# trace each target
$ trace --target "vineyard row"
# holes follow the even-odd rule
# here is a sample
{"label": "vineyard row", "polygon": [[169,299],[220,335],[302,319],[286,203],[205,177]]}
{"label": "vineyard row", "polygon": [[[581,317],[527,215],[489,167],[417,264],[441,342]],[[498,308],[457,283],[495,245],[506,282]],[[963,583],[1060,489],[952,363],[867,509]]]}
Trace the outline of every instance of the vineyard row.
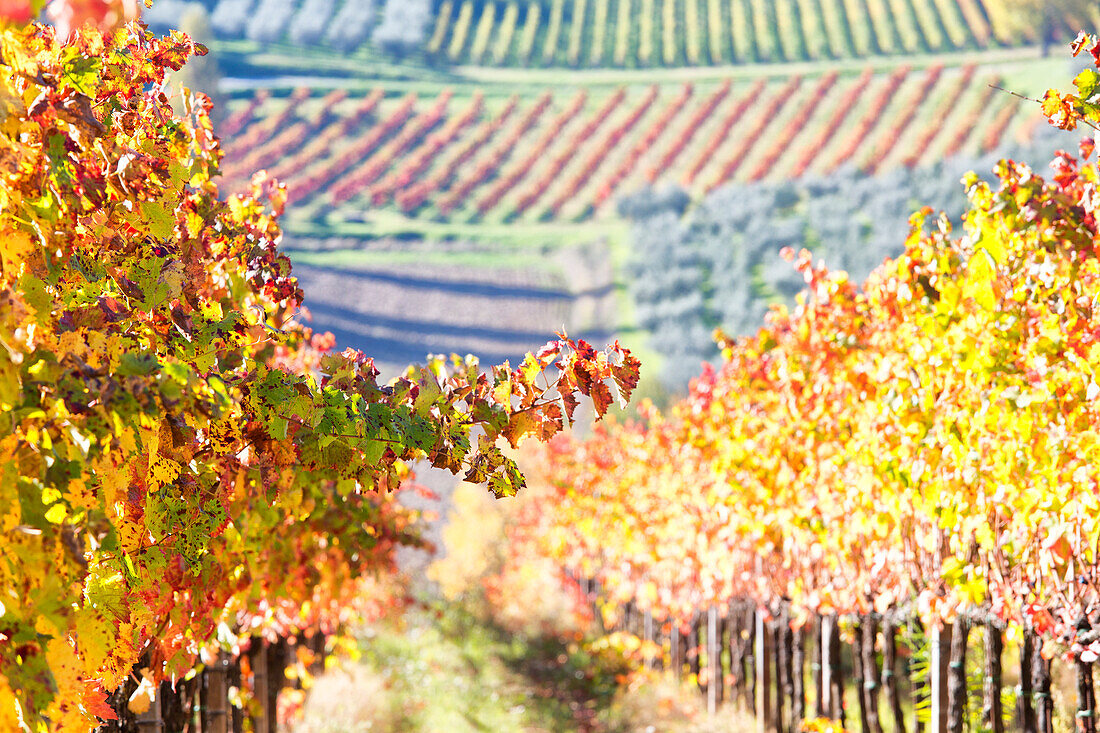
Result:
{"label": "vineyard row", "polygon": [[[790,61],[928,53],[1009,46],[1040,41],[1038,24],[1020,23],[1006,0],[616,0],[438,0],[423,10],[422,44],[428,56],[442,62],[501,66],[672,67]],[[247,38],[264,44],[279,43],[346,53],[371,46],[372,33],[389,11],[375,0],[218,0],[211,17],[214,34],[223,39]],[[1053,19],[1056,30],[1068,36],[1096,21],[1065,12]],[[167,8],[156,16],[169,26],[179,22]]]}
{"label": "vineyard row", "polygon": [[[428,54],[449,62],[508,66],[667,67],[810,60],[937,52],[991,47],[1037,41],[1037,29],[1018,30],[1001,0],[869,0],[857,3],[840,0],[557,0],[542,3],[520,0],[442,0],[427,47]],[[1061,18],[1068,30],[1079,19]]]}
{"label": "vineyard row", "polygon": [[991,89],[998,77],[971,67],[950,70],[935,66],[918,72],[906,67],[887,74],[751,82],[618,88],[609,94],[545,92],[536,98],[493,98],[488,91],[461,98],[447,90],[434,99],[419,99],[414,93],[393,99],[381,89],[352,100],[341,91],[321,97],[301,88],[284,99],[268,98],[264,91],[242,104],[226,122],[224,174],[232,191],[243,188],[252,172],[261,166],[288,184],[294,203],[308,207],[393,208],[405,216],[465,220],[581,220],[605,211],[618,196],[649,184],[678,183],[697,196],[724,184],[827,174],[845,166],[871,172],[902,166],[915,167],[953,154],[995,151],[1006,137],[1026,142],[1038,112],[1016,98]]}
{"label": "vineyard row", "polygon": [[[991,616],[969,615],[937,629],[925,629],[914,619],[895,613],[871,613],[841,617],[832,614],[800,616],[785,604],[762,608],[751,602],[740,600],[689,614],[685,619],[662,622],[631,604],[603,624],[606,632],[631,634],[642,641],[647,666],[660,669],[696,686],[712,712],[724,704],[753,714],[762,733],[794,733],[807,730],[848,730],[862,733],[961,730],[965,722],[979,716],[982,730],[1000,733],[1009,730],[1037,733],[1050,730],[1065,711],[1052,697],[1057,665],[1042,654],[1042,640],[1030,630],[1006,643],[1005,625]],[[1077,683],[1076,718],[1087,721],[1079,730],[1096,731],[1091,719],[1096,710],[1092,663],[1073,664]],[[579,595],[599,614],[602,607],[598,582],[580,580]],[[834,720],[840,728],[803,727],[810,720]],[[855,695],[846,694],[850,683],[854,683]],[[980,690],[971,680],[981,678]],[[1005,668],[1006,660],[1018,669]],[[1018,678],[1017,687],[1006,683]]]}

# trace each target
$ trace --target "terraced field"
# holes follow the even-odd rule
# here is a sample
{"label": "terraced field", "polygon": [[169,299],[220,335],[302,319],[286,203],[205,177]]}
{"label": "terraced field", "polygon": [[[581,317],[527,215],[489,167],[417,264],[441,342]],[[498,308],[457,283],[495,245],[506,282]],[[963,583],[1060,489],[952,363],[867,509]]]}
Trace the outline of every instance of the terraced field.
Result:
{"label": "terraced field", "polygon": [[510,258],[485,243],[453,242],[414,243],[380,240],[364,249],[361,241],[292,239],[286,243],[295,263],[295,273],[307,295],[306,304],[316,329],[333,331],[341,348],[351,346],[378,357],[384,370],[391,375],[406,364],[422,361],[428,353],[476,353],[485,363],[516,362],[528,351],[539,347],[564,327],[570,334],[599,341],[608,339],[616,323],[612,271],[605,247],[566,248],[540,258]]}
{"label": "terraced field", "polygon": [[918,166],[958,154],[977,155],[997,149],[1003,141],[1027,142],[1040,118],[1036,107],[993,87],[1001,82],[996,69],[971,65],[914,69],[903,65],[887,73],[861,72],[675,84],[558,88],[524,95],[510,94],[507,85],[462,85],[422,95],[393,86],[362,92],[316,92],[303,87],[282,95],[259,91],[241,100],[223,129],[227,154],[224,169],[230,191],[245,187],[251,172],[264,167],[288,184],[295,213],[312,220],[372,220],[382,214],[403,219],[456,222],[580,221],[613,216],[616,198],[650,184],[678,183],[696,198],[728,182],[774,181],[855,168],[870,174],[900,166]]}

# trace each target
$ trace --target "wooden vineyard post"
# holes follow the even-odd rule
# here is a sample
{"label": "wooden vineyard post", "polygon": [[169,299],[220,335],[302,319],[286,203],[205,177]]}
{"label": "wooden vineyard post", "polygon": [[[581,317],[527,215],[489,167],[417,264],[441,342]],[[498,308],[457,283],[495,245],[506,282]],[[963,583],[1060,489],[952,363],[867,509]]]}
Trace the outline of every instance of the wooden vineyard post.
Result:
{"label": "wooden vineyard post", "polygon": [[863,674],[864,678],[863,687],[866,702],[868,722],[872,733],[883,733],[879,712],[879,698],[878,671],[875,651],[877,634],[877,624],[873,614],[869,614],[863,619],[862,635]]}
{"label": "wooden vineyard post", "polygon": [[726,657],[725,650],[729,647],[730,620],[728,606],[724,615],[718,613],[717,623],[716,654],[717,692],[717,700],[719,705],[723,704],[728,696],[727,686],[729,678],[729,668],[725,662]]}
{"label": "wooden vineyard post", "polygon": [[251,717],[254,733],[276,733],[268,727],[267,707],[269,695],[269,689],[267,641],[260,638],[253,638],[249,654],[253,676],[253,693],[258,709],[258,715]]}
{"label": "wooden vineyard post", "polygon": [[313,660],[309,668],[311,673],[315,676],[322,674],[325,669],[326,637],[323,633],[318,632],[308,639],[309,648],[313,651]]}
{"label": "wooden vineyard post", "polygon": [[755,611],[747,603],[743,613],[744,624],[746,631],[745,645],[746,655],[746,672],[744,689],[746,702],[746,707],[754,716],[759,714],[757,704],[756,646],[757,644]]}
{"label": "wooden vineyard post", "polygon": [[865,675],[871,674],[870,670],[865,670],[864,637],[863,631],[866,620],[860,619],[856,623],[854,631],[853,661],[854,665],[856,690],[861,733],[871,733],[868,707],[868,693],[864,679]]}
{"label": "wooden vineyard post", "polygon": [[840,635],[836,616],[823,617],[823,628],[825,635],[823,639],[823,653],[826,657],[823,667],[827,674],[825,692],[828,697],[827,709],[829,718],[840,722],[842,729],[846,724],[846,714],[843,695],[844,687],[842,673]]}
{"label": "wooden vineyard post", "polygon": [[229,711],[227,678],[228,660],[224,655],[220,655],[203,673],[204,682],[202,692],[201,724],[203,733],[229,733],[230,716]]}
{"label": "wooden vineyard post", "polygon": [[188,680],[179,680],[174,687],[169,681],[162,682],[160,688],[161,702],[160,706],[164,731],[182,731],[193,726],[193,708],[197,706],[200,675]]}
{"label": "wooden vineyard post", "polygon": [[821,717],[835,718],[834,711],[835,703],[832,689],[834,672],[833,667],[835,663],[831,646],[832,634],[832,627],[835,622],[832,616],[824,615],[819,617],[819,637],[818,642],[820,646],[821,686]]}
{"label": "wooden vineyard post", "polygon": [[689,656],[691,650],[690,637],[690,632],[691,626],[689,622],[688,626],[689,632],[684,632],[681,626],[677,626],[676,631],[678,643],[680,666],[677,673],[678,679],[683,679],[685,668],[690,669]]}
{"label": "wooden vineyard post", "polygon": [[796,718],[795,709],[795,692],[793,652],[793,633],[791,627],[789,609],[784,605],[780,615],[779,625],[777,629],[778,645],[781,651],[782,681],[783,679],[782,696],[790,702],[790,710],[788,714],[789,730],[793,733],[797,730],[800,721]]}
{"label": "wooden vineyard post", "polygon": [[1039,733],[1053,733],[1053,700],[1051,696],[1051,673],[1050,662],[1042,657],[1040,642],[1034,645],[1034,653],[1032,667],[1034,692],[1036,700],[1037,724]]}
{"label": "wooden vineyard post", "polygon": [[728,609],[726,645],[729,658],[729,669],[731,686],[730,693],[730,698],[732,702],[740,706],[743,696],[744,674],[744,659],[741,617],[737,604],[731,604]]}
{"label": "wooden vineyard post", "polygon": [[770,646],[770,634],[762,612],[758,610],[754,613],[755,631],[755,649],[754,653],[755,673],[754,689],[755,693],[755,703],[754,707],[760,733],[769,733],[773,720],[773,710],[770,699],[772,674],[771,667],[772,656]]}
{"label": "wooden vineyard post", "polygon": [[954,626],[950,647],[950,656],[948,686],[948,722],[947,733],[962,733],[964,722],[967,700],[965,669],[966,654],[969,630],[969,623],[964,617],[958,617]]}
{"label": "wooden vineyard post", "polygon": [[706,642],[707,664],[707,705],[709,714],[714,715],[719,701],[719,691],[721,686],[720,673],[720,659],[721,645],[719,635],[719,629],[717,608],[712,606],[707,610]]}
{"label": "wooden vineyard post", "polygon": [[1096,733],[1094,692],[1093,687],[1093,679],[1091,663],[1085,662],[1079,658],[1075,661],[1077,681],[1077,697],[1076,730],[1080,733]]}
{"label": "wooden vineyard post", "polygon": [[1004,733],[1003,714],[1001,699],[1003,641],[1000,628],[991,621],[985,624],[985,643],[986,673],[983,694],[983,720],[988,730],[992,733]]}
{"label": "wooden vineyard post", "polygon": [[821,718],[826,716],[825,679],[823,646],[823,630],[824,616],[815,616],[810,627],[812,636],[811,671],[814,683],[815,699],[815,716]]}
{"label": "wooden vineyard post", "polygon": [[784,733],[784,718],[785,678],[784,651],[783,646],[784,636],[781,629],[781,623],[779,619],[774,619],[771,624],[771,628],[773,656],[773,674],[775,682],[774,710],[773,715],[775,733]]}
{"label": "wooden vineyard post", "polygon": [[688,642],[685,646],[685,653],[687,656],[690,673],[694,678],[696,685],[701,692],[705,694],[705,688],[700,674],[701,670],[700,664],[701,660],[700,630],[701,626],[700,621],[700,614],[695,613],[691,622]]}
{"label": "wooden vineyard post", "polygon": [[666,672],[669,668],[668,654],[670,651],[670,639],[666,638],[663,625],[658,625],[654,621],[654,642],[656,646],[656,655],[654,661],[655,668]]}
{"label": "wooden vineyard post", "polygon": [[[647,648],[652,648],[651,646],[655,640],[654,635],[654,626],[652,614],[648,610],[644,613],[643,620],[643,639],[646,643]],[[645,664],[646,668],[652,669],[656,666],[657,660],[656,656],[651,656],[647,653]]]}
{"label": "wooden vineyard post", "polygon": [[831,662],[833,666],[832,682],[833,686],[833,698],[835,702],[836,710],[835,718],[840,722],[843,729],[847,724],[847,712],[845,702],[845,687],[843,675],[842,649],[839,625],[835,623],[832,628],[831,645]]}
{"label": "wooden vineyard post", "polygon": [[279,639],[277,643],[267,646],[268,695],[266,700],[265,709],[269,733],[276,733],[278,726],[278,698],[286,682],[285,672],[287,661],[287,653],[288,647],[286,639]]}
{"label": "wooden vineyard post", "polygon": [[[236,688],[239,692],[242,686],[242,674],[241,670],[240,657],[238,656],[232,663],[229,668],[228,675],[228,681],[231,688]],[[237,704],[230,707],[230,727],[233,733],[242,733],[244,725],[244,712]]]}
{"label": "wooden vineyard post", "polygon": [[171,730],[189,730],[195,727],[198,720],[195,713],[195,708],[201,707],[202,682],[202,675],[196,675],[190,680],[178,683],[177,688],[179,695],[174,699],[179,708],[170,711],[166,718]]}
{"label": "wooden vineyard post", "polygon": [[669,667],[677,680],[682,679],[683,657],[681,635],[678,622],[672,618],[669,623],[670,627],[669,636]]}
{"label": "wooden vineyard post", "polygon": [[883,644],[883,652],[882,685],[886,693],[893,717],[895,733],[905,733],[905,722],[896,675],[897,637],[895,622],[890,616],[885,616],[883,622],[882,632]]}
{"label": "wooden vineyard post", "polygon": [[929,694],[931,705],[929,728],[929,733],[947,733],[948,721],[947,689],[948,685],[948,657],[950,653],[952,634],[952,626],[944,625],[941,629],[933,630],[930,635]]}
{"label": "wooden vineyard post", "polygon": [[730,684],[733,679],[730,674],[734,667],[734,656],[729,651],[729,642],[734,633],[734,615],[729,612],[729,606],[726,604],[725,615],[718,615],[718,675],[722,676],[722,685],[718,685],[718,705],[728,702],[737,702]]}
{"label": "wooden vineyard post", "polygon": [[1038,729],[1033,698],[1034,689],[1032,685],[1033,681],[1033,672],[1032,668],[1035,642],[1035,636],[1029,627],[1025,626],[1020,651],[1020,682],[1018,700],[1018,716],[1023,733],[1038,733]]}
{"label": "wooden vineyard post", "polygon": [[791,639],[792,657],[793,694],[792,707],[792,730],[797,731],[801,726],[801,722],[806,716],[806,703],[804,669],[805,665],[804,652],[804,628],[800,626],[797,631],[788,630]]}

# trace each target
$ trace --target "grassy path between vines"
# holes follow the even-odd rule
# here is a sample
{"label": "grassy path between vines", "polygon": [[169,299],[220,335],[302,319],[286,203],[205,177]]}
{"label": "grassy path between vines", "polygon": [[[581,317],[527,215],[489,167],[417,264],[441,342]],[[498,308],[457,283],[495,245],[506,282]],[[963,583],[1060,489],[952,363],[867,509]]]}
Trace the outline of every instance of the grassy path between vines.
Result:
{"label": "grassy path between vines", "polygon": [[751,721],[729,711],[711,719],[703,713],[698,695],[663,682],[647,682],[644,688],[630,692],[621,690],[613,676],[599,673],[582,653],[571,652],[563,642],[551,639],[533,641],[509,635],[479,620],[458,605],[440,605],[408,611],[399,624],[376,625],[360,638],[361,659],[346,662],[319,679],[306,704],[304,718],[293,733],[423,732],[472,733],[487,731],[506,733],[617,733],[667,731],[682,733],[727,733],[750,730]]}
{"label": "grassy path between vines", "polygon": [[458,733],[482,731],[592,731],[597,711],[608,706],[615,688],[613,680],[601,687],[572,665],[563,645],[551,643],[533,644],[515,637],[509,638],[456,607],[411,610],[399,625],[384,625],[373,628],[361,638],[362,658],[322,677],[306,706],[306,718],[296,731],[323,732],[334,731],[450,731]]}

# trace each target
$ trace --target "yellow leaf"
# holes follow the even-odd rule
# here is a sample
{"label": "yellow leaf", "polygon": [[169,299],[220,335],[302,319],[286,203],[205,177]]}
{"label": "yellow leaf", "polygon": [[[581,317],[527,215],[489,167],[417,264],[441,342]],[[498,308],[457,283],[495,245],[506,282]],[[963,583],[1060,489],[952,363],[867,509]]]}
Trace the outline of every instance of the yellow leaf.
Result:
{"label": "yellow leaf", "polygon": [[20,730],[19,720],[23,718],[19,700],[12,690],[5,676],[0,675],[0,730]]}
{"label": "yellow leaf", "polygon": [[113,465],[109,458],[105,458],[96,466],[96,474],[100,480],[100,487],[104,506],[111,508],[120,501],[121,496],[126,490],[129,480],[128,471],[119,469]]}
{"label": "yellow leaf", "polygon": [[100,669],[112,655],[116,640],[115,625],[99,614],[83,612],[77,615],[76,630],[74,636],[77,641],[80,656],[83,663],[84,675],[95,680]]}
{"label": "yellow leaf", "polygon": [[492,391],[492,396],[495,401],[503,406],[507,407],[511,407],[512,385],[510,377],[506,377],[496,385]]}
{"label": "yellow leaf", "polygon": [[129,711],[137,715],[142,715],[148,711],[155,700],[156,694],[156,689],[148,673],[148,670],[142,670],[143,678],[129,699],[127,706]]}
{"label": "yellow leaf", "polygon": [[2,260],[4,270],[18,272],[20,267],[26,256],[34,248],[34,242],[27,233],[17,230],[8,230],[0,233],[0,260]]}
{"label": "yellow leaf", "polygon": [[35,622],[35,632],[44,636],[53,637],[58,635],[59,631],[56,625],[51,620],[44,616],[38,616]]}
{"label": "yellow leaf", "polygon": [[38,76],[39,66],[30,50],[18,30],[11,28],[6,28],[0,36],[0,46],[5,65],[11,68],[9,74],[17,74],[32,77]]}
{"label": "yellow leaf", "polygon": [[64,689],[68,686],[77,684],[80,677],[79,659],[65,636],[56,636],[48,641],[46,645],[46,660],[55,681],[60,689]]}
{"label": "yellow leaf", "polygon": [[148,201],[142,201],[140,206],[144,221],[149,227],[149,231],[156,237],[163,239],[172,237],[175,224],[175,219],[166,209],[164,205],[158,202]]}
{"label": "yellow leaf", "polygon": [[124,519],[117,525],[117,532],[120,544],[124,552],[129,553],[134,553],[142,547],[143,537],[145,530],[144,526]]}
{"label": "yellow leaf", "polygon": [[132,428],[127,427],[116,432],[117,437],[119,442],[119,446],[123,452],[128,454],[137,451],[137,446],[136,433]]}
{"label": "yellow leaf", "polygon": [[993,311],[996,305],[996,298],[994,288],[994,282],[996,278],[995,264],[992,256],[986,249],[976,251],[967,262],[967,275],[964,287],[964,294],[974,299],[976,303],[986,311]]}
{"label": "yellow leaf", "polygon": [[45,513],[46,520],[53,524],[60,524],[64,522],[68,516],[68,512],[64,503],[59,502],[52,505]]}
{"label": "yellow leaf", "polygon": [[150,472],[152,483],[162,486],[171,484],[179,476],[180,470],[180,464],[172,459],[162,456],[158,454],[151,457],[150,462]]}
{"label": "yellow leaf", "polygon": [[503,434],[513,448],[518,447],[524,436],[539,429],[539,422],[537,418],[529,412],[517,412],[511,416],[508,425],[504,427]]}
{"label": "yellow leaf", "polygon": [[233,451],[235,446],[242,438],[237,420],[231,416],[211,424],[208,430],[208,439],[216,455],[224,455]]}

